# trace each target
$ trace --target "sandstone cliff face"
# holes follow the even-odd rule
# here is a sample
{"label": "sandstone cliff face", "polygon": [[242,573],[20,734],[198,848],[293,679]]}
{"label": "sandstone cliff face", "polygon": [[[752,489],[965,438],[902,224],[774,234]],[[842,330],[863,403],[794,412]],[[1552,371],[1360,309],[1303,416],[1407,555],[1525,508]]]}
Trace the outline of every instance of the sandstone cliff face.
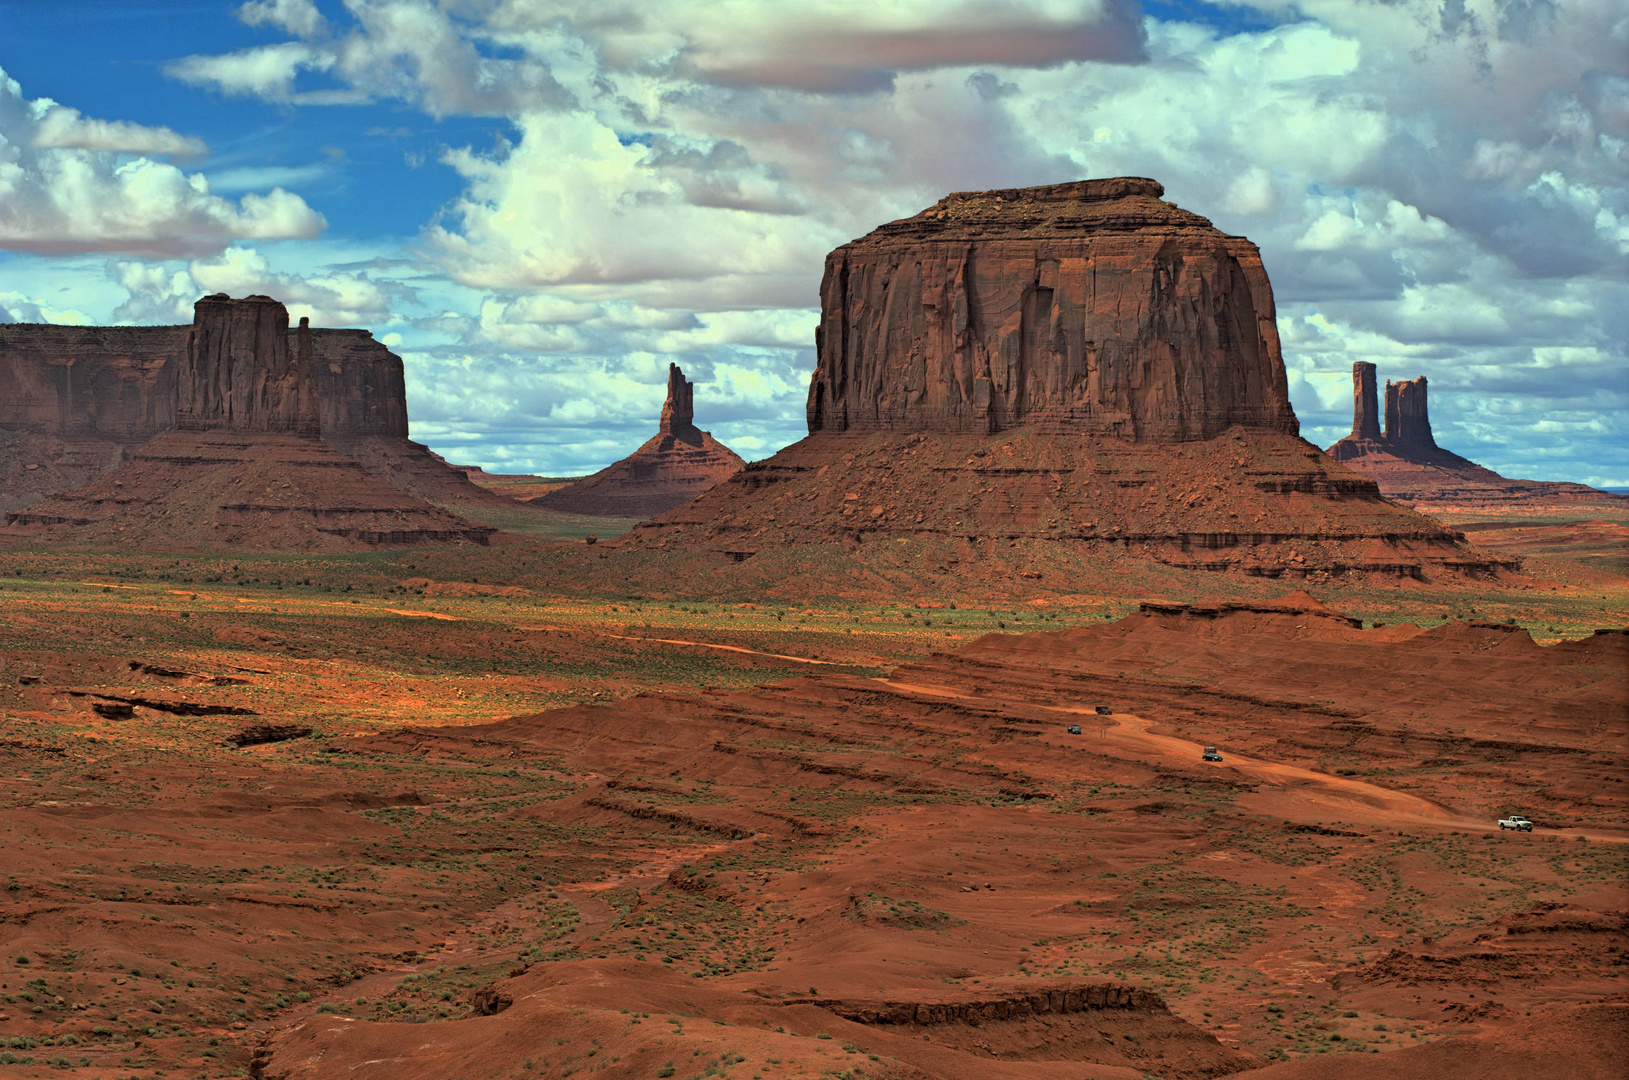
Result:
{"label": "sandstone cliff face", "polygon": [[309,338],[321,433],[325,441],[339,445],[350,439],[381,437],[407,439],[408,427],[403,360],[362,329],[310,329],[303,318],[295,336],[297,345],[302,334]]}
{"label": "sandstone cliff face", "polygon": [[809,390],[808,423],[812,432],[864,430],[989,433],[1031,423],[1148,442],[1211,438],[1235,424],[1293,434],[1299,429],[1289,402],[1270,285],[1254,244],[1219,232],[1205,219],[1160,200],[1164,188],[1151,179],[1119,178],[1014,190],[953,194],[915,217],[886,225],[829,255],[822,286],[817,368]]}
{"label": "sandstone cliff face", "polygon": [[679,366],[671,363],[667,397],[662,409],[659,432],[628,457],[591,476],[528,501],[532,505],[558,511],[596,516],[644,519],[679,507],[735,474],[745,463],[731,450],[694,425],[693,384],[685,379]]}
{"label": "sandstone cliff face", "polygon": [[0,429],[38,428],[59,435],[96,435],[116,440],[140,442],[175,425],[177,404],[174,359],[184,346],[184,327],[94,327],[0,324]]}
{"label": "sandstone cliff face", "polygon": [[1354,402],[1354,417],[1351,437],[1355,439],[1381,439],[1378,413],[1376,385],[1376,367],[1373,363],[1358,361],[1353,366]]}
{"label": "sandstone cliff face", "polygon": [[[53,494],[69,491],[113,470],[153,438],[180,427],[183,393],[189,402],[188,428],[312,432],[308,406],[313,385],[318,430],[326,441],[348,452],[362,441],[406,440],[408,425],[402,360],[362,329],[289,329],[280,304],[207,298],[190,327],[96,327],[0,323],[0,511],[16,509]],[[275,379],[237,367],[246,347],[264,350],[283,374]],[[278,346],[272,327],[283,325],[287,344]]]}
{"label": "sandstone cliff face", "polygon": [[300,348],[291,349],[287,309],[270,297],[254,295],[238,300],[218,293],[198,300],[177,379],[178,397],[177,425],[181,430],[200,431],[213,430],[246,433],[283,433],[316,436],[320,434],[309,335],[302,336]]}

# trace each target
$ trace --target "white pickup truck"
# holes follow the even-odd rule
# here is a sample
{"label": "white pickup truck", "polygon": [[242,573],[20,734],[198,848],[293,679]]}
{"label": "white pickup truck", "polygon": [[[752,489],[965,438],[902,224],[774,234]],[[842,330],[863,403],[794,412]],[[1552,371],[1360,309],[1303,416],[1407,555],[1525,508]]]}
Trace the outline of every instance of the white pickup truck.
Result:
{"label": "white pickup truck", "polygon": [[1499,820],[1497,824],[1502,831],[1513,829],[1519,831],[1531,832],[1533,828],[1533,823],[1522,815],[1513,815],[1507,818]]}

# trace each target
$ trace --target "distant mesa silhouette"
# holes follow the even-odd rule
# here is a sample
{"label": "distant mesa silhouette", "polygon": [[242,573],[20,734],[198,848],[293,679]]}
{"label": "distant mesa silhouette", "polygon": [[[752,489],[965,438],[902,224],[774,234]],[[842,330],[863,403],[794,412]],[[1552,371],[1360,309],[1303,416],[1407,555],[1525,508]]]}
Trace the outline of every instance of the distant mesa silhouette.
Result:
{"label": "distant mesa silhouette", "polygon": [[1351,433],[1327,448],[1330,456],[1354,471],[1375,481],[1383,495],[1403,504],[1427,510],[1440,510],[1557,505],[1576,507],[1585,504],[1629,506],[1625,497],[1576,483],[1511,479],[1437,445],[1430,423],[1427,377],[1385,383],[1385,430],[1378,421],[1377,367],[1372,362],[1358,361],[1353,364],[1354,419]]}
{"label": "distant mesa silhouette", "polygon": [[679,507],[740,471],[744,463],[731,449],[694,425],[694,387],[677,364],[670,364],[667,394],[660,416],[658,434],[625,458],[588,477],[529,500],[531,504],[558,511],[595,516],[644,519]]}

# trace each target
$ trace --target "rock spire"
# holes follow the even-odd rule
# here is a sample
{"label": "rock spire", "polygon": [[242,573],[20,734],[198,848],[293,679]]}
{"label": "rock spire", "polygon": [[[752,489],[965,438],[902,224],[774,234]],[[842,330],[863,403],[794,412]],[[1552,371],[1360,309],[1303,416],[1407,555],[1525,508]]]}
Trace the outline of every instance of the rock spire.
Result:
{"label": "rock spire", "polygon": [[1375,364],[1359,361],[1353,364],[1354,418],[1352,433],[1329,447],[1328,454],[1356,472],[1373,480],[1387,498],[1426,511],[1481,511],[1509,508],[1572,510],[1590,504],[1620,509],[1626,502],[1623,497],[1575,483],[1507,478],[1436,444],[1428,412],[1428,382],[1425,376],[1394,382],[1388,379],[1385,390],[1385,425],[1383,433],[1376,420]]}
{"label": "rock spire", "polygon": [[1386,381],[1386,426],[1384,438],[1387,442],[1401,446],[1427,448],[1436,448],[1429,420],[1427,394],[1428,387],[1426,377],[1422,375],[1415,379],[1396,382]]}
{"label": "rock spire", "polygon": [[694,425],[693,383],[687,380],[678,364],[670,362],[667,396],[660,415],[660,434],[673,437],[698,446],[701,440],[701,433]]}
{"label": "rock spire", "polygon": [[741,458],[694,424],[694,387],[677,364],[670,364],[666,399],[661,409],[658,433],[629,456],[588,477],[527,501],[548,509],[591,516],[644,519],[684,505],[703,492],[734,475],[744,464]]}
{"label": "rock spire", "polygon": [[1381,439],[1378,411],[1376,373],[1376,366],[1369,362],[1359,361],[1354,363],[1352,373],[1354,393],[1354,416],[1351,437],[1355,439]]}

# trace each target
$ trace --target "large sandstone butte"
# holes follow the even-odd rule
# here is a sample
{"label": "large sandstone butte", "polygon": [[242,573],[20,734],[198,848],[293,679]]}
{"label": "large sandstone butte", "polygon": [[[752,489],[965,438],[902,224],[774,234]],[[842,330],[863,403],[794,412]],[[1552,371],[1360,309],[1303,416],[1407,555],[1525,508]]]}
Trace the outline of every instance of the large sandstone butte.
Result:
{"label": "large sandstone butte", "polygon": [[681,506],[740,471],[744,463],[733,451],[694,425],[693,387],[677,364],[670,364],[667,398],[661,412],[659,432],[629,456],[588,477],[529,500],[533,504],[555,510],[586,515],[622,518],[647,518]]}
{"label": "large sandstone butte", "polygon": [[1403,577],[1484,575],[1510,566],[1466,546],[1460,533],[1384,500],[1375,483],[1344,468],[1302,439],[1288,398],[1270,285],[1254,245],[1160,199],[1163,189],[1151,179],[1121,178],[1016,190],[953,194],[915,217],[886,225],[832,253],[827,262],[806,438],[637,530],[619,544],[639,549],[710,549],[768,581],[790,580],[789,548],[840,544],[848,564],[821,558],[835,580],[858,582],[851,561],[964,575],[997,565],[1000,548],[1020,553],[1001,573],[1024,578],[1080,574],[1083,565],[1131,556],[1189,568],[1306,577],[1355,573]]}
{"label": "large sandstone butte", "polygon": [[[21,393],[8,400],[18,431],[9,435],[5,458],[26,483],[35,463],[15,461],[19,451],[37,450],[54,424],[66,466],[51,470],[46,479],[57,485],[83,471],[90,482],[22,501],[0,527],[0,536],[95,546],[161,547],[167,550],[234,548],[325,550],[455,542],[486,543],[495,530],[463,519],[393,486],[322,440],[328,426],[359,440],[376,433],[401,444],[404,458],[424,449],[405,440],[406,413],[388,404],[401,398],[401,362],[350,372],[330,359],[323,380],[314,335],[305,322],[291,335],[285,307],[271,298],[215,295],[200,300],[177,352],[169,328],[110,335],[138,355],[108,357],[97,335],[28,334],[37,328],[7,327],[9,341],[26,347],[5,350],[0,370]],[[384,384],[386,407],[375,410],[353,399],[352,387],[367,391]],[[77,440],[92,450],[79,458],[65,450]],[[75,346],[64,357],[52,347]]]}
{"label": "large sandstone butte", "polygon": [[1379,427],[1376,366],[1360,360],[1353,365],[1354,417],[1352,432],[1328,448],[1329,455],[1352,470],[1375,481],[1384,495],[1406,505],[1428,511],[1531,510],[1572,509],[1588,505],[1629,508],[1629,499],[1580,484],[1507,478],[1436,444],[1429,419],[1427,377],[1385,383],[1385,430]]}
{"label": "large sandstone butte", "polygon": [[1299,428],[1288,400],[1269,281],[1254,243],[1220,232],[1209,221],[1161,200],[1162,185],[1144,178],[1119,178],[1026,189],[952,194],[915,217],[887,224],[829,254],[821,290],[822,314],[808,408],[809,431],[989,432],[1042,423],[1068,432],[1155,441],[1211,438],[1234,425],[1293,435]]}

